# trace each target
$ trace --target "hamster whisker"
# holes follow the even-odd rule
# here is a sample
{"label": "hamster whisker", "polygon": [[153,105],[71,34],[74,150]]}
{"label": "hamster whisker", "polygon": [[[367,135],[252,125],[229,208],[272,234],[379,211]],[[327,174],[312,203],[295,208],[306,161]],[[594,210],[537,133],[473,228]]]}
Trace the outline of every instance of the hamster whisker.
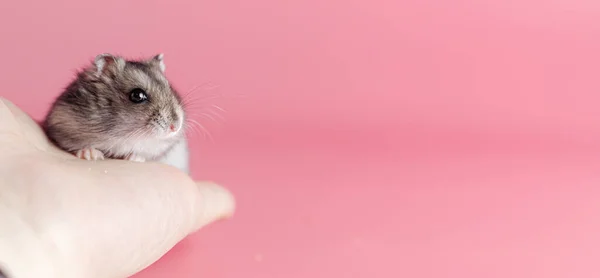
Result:
{"label": "hamster whisker", "polygon": [[128,133],[124,136],[115,141],[108,149],[110,152],[116,145],[125,143],[132,139],[135,135],[137,138],[137,134],[141,133],[144,130],[142,129],[138,129]]}
{"label": "hamster whisker", "polygon": [[[219,118],[223,121],[226,121],[224,116],[222,115],[218,112],[214,110],[209,108],[209,109],[206,110],[206,112],[210,113],[215,116]],[[226,111],[221,108],[222,109],[218,111],[223,111],[223,113],[226,113]],[[213,107],[212,105],[211,107]]]}
{"label": "hamster whisker", "polygon": [[[135,141],[139,139],[140,138],[144,137],[150,133],[150,129],[139,129],[143,132],[137,132],[137,135],[135,137],[131,137],[127,140],[129,140],[133,139]],[[135,151],[135,145],[134,143],[131,147],[130,153],[134,153]]]}
{"label": "hamster whisker", "polygon": [[194,115],[203,116],[208,119],[214,121],[212,122],[221,123],[209,114],[205,113],[198,113],[200,114],[196,114]]}
{"label": "hamster whisker", "polygon": [[216,92],[202,91],[204,92],[200,92],[200,94],[193,94],[193,92],[186,94],[181,97],[182,101],[182,104],[184,104],[196,101],[198,99],[203,99],[211,97],[219,97],[223,94],[222,93]]}
{"label": "hamster whisker", "polygon": [[213,103],[197,102],[195,103],[190,103],[186,106],[184,107],[187,109],[192,109],[196,108],[203,109],[207,108],[207,110],[212,109],[210,110],[214,109],[224,113],[227,113],[227,111],[221,107]]}
{"label": "hamster whisker", "polygon": [[199,108],[198,110],[192,110],[187,112],[188,116],[202,116],[207,118],[215,122],[221,123],[222,122],[226,122],[225,117],[221,115],[217,112],[213,110],[209,109],[203,109]]}
{"label": "hamster whisker", "polygon": [[220,95],[224,94],[220,91],[214,91],[220,87],[221,86],[211,86],[213,87],[206,88],[202,88],[202,90],[198,91],[199,88],[195,88],[194,90],[190,90],[190,91],[182,95],[182,97],[187,98],[191,96],[197,96],[216,95]]}
{"label": "hamster whisker", "polygon": [[192,98],[189,98],[182,101],[182,106],[187,107],[188,107],[193,104],[202,104],[207,102],[211,100],[217,99],[223,96],[219,95],[210,95],[208,96],[200,96]]}
{"label": "hamster whisker", "polygon": [[186,134],[190,135],[191,136],[195,134],[202,136],[205,140],[206,139],[206,135],[196,126],[190,123],[186,125]]}
{"label": "hamster whisker", "polygon": [[194,125],[189,116],[193,116],[189,114],[188,114],[183,124],[184,130],[184,132],[189,131],[187,130],[191,131],[200,132],[198,133],[202,135],[202,134],[198,128]]}
{"label": "hamster whisker", "polygon": [[206,82],[201,84],[200,84],[193,87],[193,88],[182,94],[183,99],[184,98],[188,96],[194,92],[199,89],[207,90],[211,90],[220,87],[219,85],[212,85],[211,87],[207,88],[203,86],[210,85],[212,83],[210,82]]}
{"label": "hamster whisker", "polygon": [[223,116],[217,112],[209,109],[207,109],[206,113],[211,113],[211,115],[212,115],[219,118],[220,120],[224,122],[226,121],[224,116]]}
{"label": "hamster whisker", "polygon": [[195,105],[186,108],[185,113],[189,114],[190,113],[201,112],[205,112],[210,113],[213,115],[218,115],[219,118],[223,117],[216,111],[213,108],[206,105]]}
{"label": "hamster whisker", "polygon": [[203,125],[196,121],[191,119],[188,120],[188,121],[191,125],[192,126],[202,135],[204,139],[207,139],[208,135],[209,137],[209,133],[208,131]]}
{"label": "hamster whisker", "polygon": [[118,139],[114,141],[112,145],[110,145],[107,149],[107,151],[112,153],[112,149],[117,145],[123,142],[129,135],[129,133],[122,137],[119,137]]}
{"label": "hamster whisker", "polygon": [[219,110],[222,112],[226,113],[227,111],[221,107],[215,104],[211,104],[210,106]]}
{"label": "hamster whisker", "polygon": [[[131,141],[135,142],[136,141],[143,137],[144,137],[151,133],[151,129],[143,128],[141,128],[131,133],[124,141],[124,143]],[[134,144],[132,144],[130,150],[129,149],[129,154],[132,154],[136,152],[136,145]]]}
{"label": "hamster whisker", "polygon": [[214,139],[212,135],[210,133],[202,124],[197,121],[193,119],[188,119],[189,123],[191,123],[197,125],[197,127],[201,129],[205,135],[205,139],[207,136],[211,142],[214,143]]}
{"label": "hamster whisker", "polygon": [[[214,83],[211,87],[207,87],[201,88],[204,86],[212,84],[212,82],[206,82],[199,85],[195,86],[190,90],[180,95],[185,99],[189,96],[193,94],[196,90],[201,89],[205,91],[208,91],[216,89],[221,87],[221,85],[215,84]],[[249,96],[246,94],[241,93],[237,93],[235,94],[231,94],[231,97],[238,97],[245,98]],[[221,94],[220,92],[221,96],[225,97],[225,96],[222,92]]]}
{"label": "hamster whisker", "polygon": [[199,131],[195,129],[195,127],[191,125],[186,124],[185,126],[184,124],[184,134],[185,132],[186,136],[188,135],[192,135],[194,131],[199,133]]}
{"label": "hamster whisker", "polygon": [[135,133],[134,133],[125,140],[125,142],[129,142],[131,140],[135,141],[149,134],[151,129],[141,128]]}
{"label": "hamster whisker", "polygon": [[181,94],[182,99],[183,98],[186,98],[188,96],[193,92],[205,84],[200,84],[195,86],[191,89]]}
{"label": "hamster whisker", "polygon": [[130,141],[139,139],[140,138],[144,135],[148,133],[148,130],[147,130],[143,128],[139,128],[130,133],[126,136],[123,137],[122,142],[122,143],[126,143]]}

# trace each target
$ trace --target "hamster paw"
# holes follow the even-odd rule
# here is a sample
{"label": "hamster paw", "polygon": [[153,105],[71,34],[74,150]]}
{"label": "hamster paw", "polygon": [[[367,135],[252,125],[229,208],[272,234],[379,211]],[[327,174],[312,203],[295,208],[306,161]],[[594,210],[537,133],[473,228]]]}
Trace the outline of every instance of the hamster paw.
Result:
{"label": "hamster paw", "polygon": [[94,148],[83,148],[85,149],[78,150],[75,155],[79,158],[81,159],[90,160],[103,160],[104,158],[104,154],[100,151]]}
{"label": "hamster paw", "polygon": [[126,159],[126,160],[138,162],[145,162],[145,158],[144,158],[140,156],[138,156],[134,154],[130,154],[124,158]]}

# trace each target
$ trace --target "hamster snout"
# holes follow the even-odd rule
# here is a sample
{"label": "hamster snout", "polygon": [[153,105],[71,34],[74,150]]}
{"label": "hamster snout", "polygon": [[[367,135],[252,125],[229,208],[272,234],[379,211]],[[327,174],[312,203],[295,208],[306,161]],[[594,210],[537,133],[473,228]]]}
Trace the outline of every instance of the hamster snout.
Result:
{"label": "hamster snout", "polygon": [[179,134],[183,126],[184,121],[183,114],[184,116],[183,109],[177,105],[172,106],[174,107],[165,107],[159,111],[152,121],[154,125],[158,130],[159,135],[164,135],[167,137],[171,137],[175,136]]}

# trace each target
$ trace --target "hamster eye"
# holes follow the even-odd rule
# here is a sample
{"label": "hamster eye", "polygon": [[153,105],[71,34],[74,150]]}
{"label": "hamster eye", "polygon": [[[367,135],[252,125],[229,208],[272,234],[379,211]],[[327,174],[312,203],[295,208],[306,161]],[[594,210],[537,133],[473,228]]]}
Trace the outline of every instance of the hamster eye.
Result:
{"label": "hamster eye", "polygon": [[142,89],[138,88],[136,88],[132,90],[131,89],[129,99],[134,103],[141,103],[147,101],[148,97],[147,93]]}

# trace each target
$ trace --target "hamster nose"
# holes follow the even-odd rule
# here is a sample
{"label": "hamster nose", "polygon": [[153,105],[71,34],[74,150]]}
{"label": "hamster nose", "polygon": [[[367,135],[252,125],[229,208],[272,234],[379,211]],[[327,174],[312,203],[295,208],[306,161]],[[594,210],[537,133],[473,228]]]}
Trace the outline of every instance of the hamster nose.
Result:
{"label": "hamster nose", "polygon": [[170,124],[169,128],[171,132],[175,132],[176,130],[176,126],[174,124]]}

